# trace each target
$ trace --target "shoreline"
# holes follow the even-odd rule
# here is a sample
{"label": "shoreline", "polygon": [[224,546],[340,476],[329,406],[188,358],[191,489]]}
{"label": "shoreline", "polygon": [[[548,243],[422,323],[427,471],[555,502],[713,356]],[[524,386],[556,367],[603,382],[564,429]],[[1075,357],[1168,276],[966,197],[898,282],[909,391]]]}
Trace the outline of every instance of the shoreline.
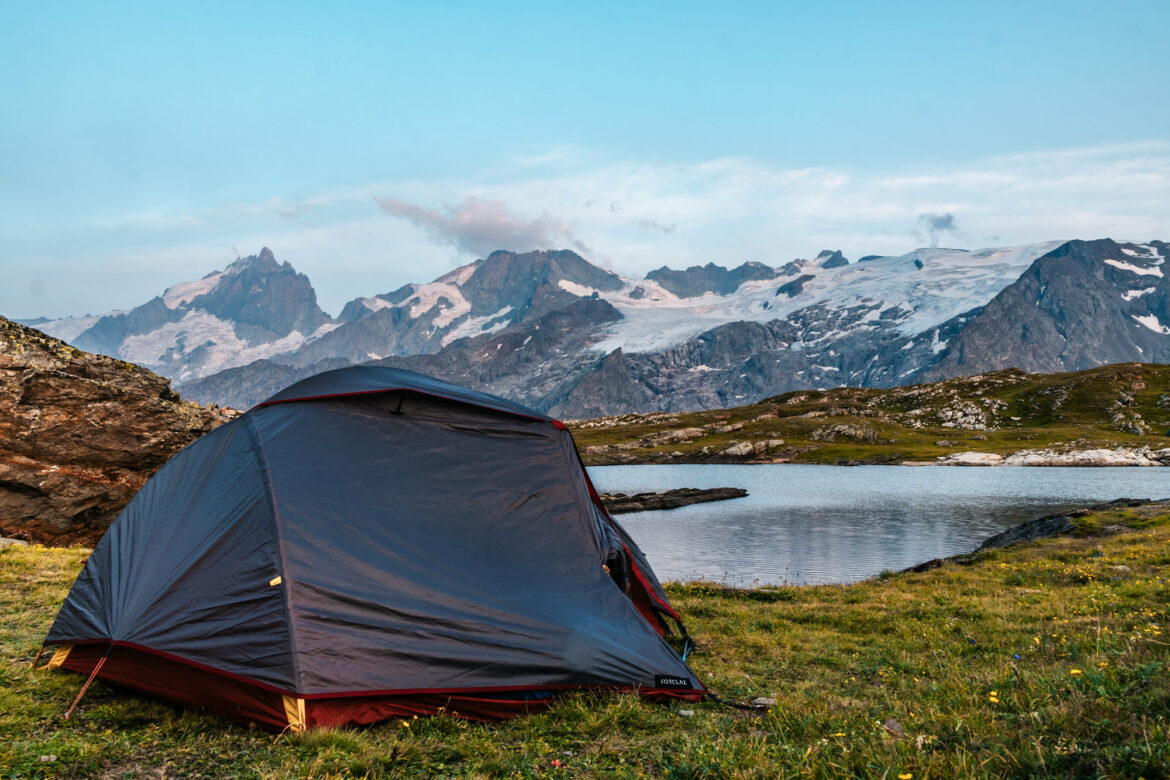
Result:
{"label": "shoreline", "polygon": [[905,458],[901,453],[852,459],[842,458],[832,462],[799,461],[791,458],[728,457],[721,453],[715,456],[681,457],[663,457],[655,455],[640,458],[632,455],[613,459],[583,458],[586,466],[657,465],[808,465],[853,466],[879,465],[915,467],[936,466],[961,467],[1051,467],[1074,468],[1129,467],[1141,468],[1170,466],[1170,448],[1154,449],[1147,447],[1120,447],[1064,450],[1052,449],[1026,449],[1004,454],[971,450],[936,456],[934,460],[918,460]]}

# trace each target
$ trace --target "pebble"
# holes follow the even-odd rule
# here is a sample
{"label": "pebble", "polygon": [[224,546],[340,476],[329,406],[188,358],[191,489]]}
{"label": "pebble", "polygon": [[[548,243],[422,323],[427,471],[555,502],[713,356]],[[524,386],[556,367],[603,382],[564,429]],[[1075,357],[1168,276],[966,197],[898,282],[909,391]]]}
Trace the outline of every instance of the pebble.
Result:
{"label": "pebble", "polygon": [[759,707],[770,707],[776,705],[776,699],[769,697],[758,697],[749,702],[753,705]]}
{"label": "pebble", "polygon": [[678,715],[682,717],[693,717],[695,713],[693,710],[679,710]]}

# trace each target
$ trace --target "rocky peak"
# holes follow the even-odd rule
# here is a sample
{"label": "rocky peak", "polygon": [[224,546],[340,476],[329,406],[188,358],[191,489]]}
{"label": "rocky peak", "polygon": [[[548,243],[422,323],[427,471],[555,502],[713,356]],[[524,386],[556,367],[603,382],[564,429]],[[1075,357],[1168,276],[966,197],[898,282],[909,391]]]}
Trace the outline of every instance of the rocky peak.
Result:
{"label": "rocky peak", "polygon": [[681,298],[697,297],[709,293],[725,296],[734,292],[745,282],[751,280],[770,279],[777,276],[776,270],[759,262],[749,261],[732,270],[712,263],[702,266],[692,266],[683,271],[677,271],[664,266],[648,273],[644,278],[654,281],[673,294]]}
{"label": "rocky peak", "polygon": [[93,543],[147,478],[179,449],[232,416],[223,409],[182,402],[167,380],[141,367],[108,357],[86,353],[43,333],[0,317],[0,535],[54,544]]}
{"label": "rocky peak", "polygon": [[489,315],[511,305],[514,311],[526,310],[539,288],[562,288],[571,293],[581,293],[585,290],[620,290],[625,284],[617,275],[593,265],[570,250],[542,250],[523,253],[497,251],[476,262],[472,273],[458,277],[456,281],[462,294],[470,304],[472,316]]}
{"label": "rocky peak", "polygon": [[223,320],[261,328],[279,337],[286,336],[295,330],[307,335],[332,319],[318,306],[315,292],[307,276],[299,273],[287,262],[280,264],[266,246],[259,254],[236,260],[220,276],[207,292],[193,298],[185,304],[185,308],[203,310]]}
{"label": "rocky peak", "polygon": [[293,271],[292,266],[287,261],[282,264],[276,261],[274,254],[268,247],[262,247],[258,254],[237,259],[227,266],[224,273],[238,273],[249,270],[260,273],[277,273],[283,271]]}
{"label": "rocky peak", "polygon": [[814,263],[819,265],[824,269],[829,269],[844,266],[850,263],[839,250],[826,250],[821,251],[814,260]]}

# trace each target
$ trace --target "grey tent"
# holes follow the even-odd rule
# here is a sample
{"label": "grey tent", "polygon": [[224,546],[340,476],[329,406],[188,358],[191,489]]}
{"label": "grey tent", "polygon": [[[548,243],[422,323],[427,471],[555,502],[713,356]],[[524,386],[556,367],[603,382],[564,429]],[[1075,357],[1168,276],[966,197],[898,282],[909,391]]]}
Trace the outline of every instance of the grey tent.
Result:
{"label": "grey tent", "polygon": [[705,689],[666,639],[669,619],[682,625],[641,552],[600,503],[564,424],[506,400],[392,368],[359,366],[319,374],[296,384],[186,447],[151,478],[115,521],[89,558],[51,628],[45,644],[58,646],[49,664],[185,705],[211,708],[236,720],[298,730],[446,710],[474,718],[505,717],[545,705],[558,691],[585,688],[623,689],[658,698],[697,699]]}

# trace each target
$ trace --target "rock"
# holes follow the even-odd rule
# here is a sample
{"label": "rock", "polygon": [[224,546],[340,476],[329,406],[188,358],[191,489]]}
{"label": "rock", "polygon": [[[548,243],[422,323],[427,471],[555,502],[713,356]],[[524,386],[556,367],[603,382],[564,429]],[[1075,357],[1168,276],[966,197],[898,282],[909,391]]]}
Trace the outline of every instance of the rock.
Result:
{"label": "rock", "polygon": [[697,427],[690,427],[688,428],[668,430],[646,437],[646,440],[656,445],[663,444],[672,444],[696,438],[705,434],[705,429]]}
{"label": "rock", "polygon": [[985,540],[976,552],[1003,547],[1016,543],[1072,533],[1076,527],[1074,521],[1078,518],[1088,516],[1094,512],[1151,505],[1155,503],[1145,499],[1133,499],[1123,498],[1104,504],[1046,516],[1010,528]]}
{"label": "rock", "polygon": [[752,705],[763,708],[774,706],[776,703],[776,699],[769,697],[758,697],[750,701]]}
{"label": "rock", "polygon": [[742,422],[715,427],[712,432],[719,434],[738,431],[743,429],[744,425]]}
{"label": "rock", "polygon": [[753,442],[743,442],[731,445],[722,451],[721,454],[734,457],[742,457],[754,454],[755,450]]}
{"label": "rock", "polygon": [[962,452],[938,457],[939,465],[956,466],[989,466],[1002,465],[1005,461],[1003,456],[995,453],[969,452]]}
{"label": "rock", "polygon": [[622,493],[612,494],[604,494],[600,496],[610,514],[672,509],[692,504],[732,499],[748,496],[748,492],[740,488],[721,487],[710,489],[678,488],[661,493],[641,493],[630,496]]}
{"label": "rock", "polygon": [[646,274],[645,279],[657,282],[665,289],[681,298],[695,297],[712,292],[719,295],[727,295],[734,292],[744,281],[772,279],[777,276],[776,270],[758,262],[750,261],[732,270],[710,263],[705,266],[692,266],[683,271],[678,271],[663,267]]}
{"label": "rock", "polygon": [[16,545],[17,546],[27,546],[27,542],[22,540],[0,537],[0,549],[3,549],[4,547]]}
{"label": "rock", "polygon": [[841,438],[873,443],[878,440],[877,431],[864,426],[848,424],[833,424],[819,427],[813,430],[809,438],[814,441],[823,441],[834,442]]}
{"label": "rock", "polygon": [[695,713],[693,710],[679,710],[677,714],[681,717],[693,717]]}
{"label": "rock", "polygon": [[1003,461],[1004,465],[1023,466],[1163,466],[1164,450],[1152,452],[1147,448],[1132,448],[1118,447],[1113,449],[1098,449],[1063,451],[1049,449],[1027,450],[1020,451],[1009,456]]}
{"label": "rock", "polygon": [[238,413],[181,401],[167,380],[131,363],[83,352],[31,328],[0,318],[0,534],[53,545],[95,544],[116,515],[150,475],[182,447]]}

